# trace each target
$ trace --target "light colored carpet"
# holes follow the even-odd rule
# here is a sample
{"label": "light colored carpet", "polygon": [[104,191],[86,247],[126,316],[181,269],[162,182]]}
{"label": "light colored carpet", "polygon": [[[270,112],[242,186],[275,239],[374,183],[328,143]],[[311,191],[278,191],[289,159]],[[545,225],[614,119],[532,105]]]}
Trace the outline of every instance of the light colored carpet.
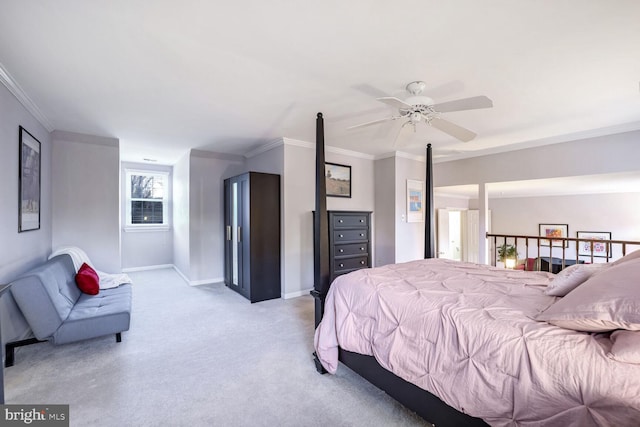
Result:
{"label": "light colored carpet", "polygon": [[59,346],[43,343],[17,349],[15,366],[5,369],[5,399],[9,404],[69,404],[71,426],[414,426],[429,425],[343,365],[335,376],[317,374],[311,355],[313,348],[313,300],[310,295],[288,300],[279,299],[253,304],[221,284],[190,287],[171,269],[133,272],[133,309],[131,327],[118,344],[112,336]]}

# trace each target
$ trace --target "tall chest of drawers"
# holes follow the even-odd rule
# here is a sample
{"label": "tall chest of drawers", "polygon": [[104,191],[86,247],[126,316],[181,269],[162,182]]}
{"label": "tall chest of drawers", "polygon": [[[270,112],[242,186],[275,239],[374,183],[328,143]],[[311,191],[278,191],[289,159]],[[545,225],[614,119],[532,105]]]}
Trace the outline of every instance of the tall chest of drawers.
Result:
{"label": "tall chest of drawers", "polygon": [[330,273],[330,281],[332,281],[338,276],[353,271],[364,268],[372,267],[371,256],[371,212],[361,211],[328,211],[329,245]]}

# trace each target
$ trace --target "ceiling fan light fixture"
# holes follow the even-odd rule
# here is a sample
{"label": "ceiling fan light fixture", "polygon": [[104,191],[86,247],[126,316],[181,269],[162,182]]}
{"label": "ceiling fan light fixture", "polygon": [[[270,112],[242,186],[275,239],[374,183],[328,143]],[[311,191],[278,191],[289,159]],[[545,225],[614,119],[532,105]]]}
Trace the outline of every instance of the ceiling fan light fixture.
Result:
{"label": "ceiling fan light fixture", "polygon": [[415,81],[410,83],[406,85],[406,90],[413,95],[418,95],[423,92],[426,86],[426,83],[422,81]]}
{"label": "ceiling fan light fixture", "polygon": [[411,96],[407,98],[406,98],[404,102],[410,105],[415,106],[430,106],[434,104],[434,102],[432,98],[425,96],[421,96],[417,95],[415,96]]}

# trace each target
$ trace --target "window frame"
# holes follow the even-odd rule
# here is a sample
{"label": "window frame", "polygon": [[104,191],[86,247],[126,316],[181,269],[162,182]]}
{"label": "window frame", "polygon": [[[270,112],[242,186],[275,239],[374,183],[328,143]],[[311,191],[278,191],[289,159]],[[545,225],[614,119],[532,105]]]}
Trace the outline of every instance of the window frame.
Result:
{"label": "window frame", "polygon": [[[169,208],[171,200],[170,190],[171,186],[170,180],[171,174],[169,171],[159,170],[133,169],[125,168],[125,220],[124,229],[129,232],[146,231],[165,231],[170,230],[171,226],[169,214]],[[135,200],[146,200],[132,197],[131,177],[136,175],[149,176],[160,176],[163,178],[164,192],[162,200],[163,220],[163,224],[140,224],[132,223],[132,211],[131,202]],[[148,199],[158,201],[159,199]]]}

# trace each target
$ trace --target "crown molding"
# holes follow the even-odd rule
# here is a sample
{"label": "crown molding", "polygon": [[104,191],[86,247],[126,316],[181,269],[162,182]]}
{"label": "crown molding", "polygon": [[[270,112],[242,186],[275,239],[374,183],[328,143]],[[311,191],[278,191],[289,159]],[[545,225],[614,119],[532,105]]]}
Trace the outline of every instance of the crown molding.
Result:
{"label": "crown molding", "polygon": [[111,137],[107,137],[63,131],[56,130],[52,132],[52,141],[59,141],[83,143],[88,143],[96,145],[100,145],[114,147],[119,147],[119,139]]}
{"label": "crown molding", "polygon": [[0,80],[6,87],[18,100],[36,119],[48,132],[52,132],[54,128],[52,124],[15,80],[8,72],[4,66],[0,63]]}
{"label": "crown molding", "polygon": [[282,138],[284,145],[296,146],[305,148],[309,148],[311,149],[315,148],[315,143],[311,143],[306,141],[289,138],[284,137],[286,138]]}
{"label": "crown molding", "polygon": [[373,155],[363,153],[355,151],[329,146],[327,146],[326,151],[347,156],[359,158],[370,160],[375,160],[375,156]]}
{"label": "crown molding", "polygon": [[244,154],[244,157],[248,159],[268,151],[284,144],[283,138],[279,138],[266,144],[259,146],[256,148],[251,150]]}

